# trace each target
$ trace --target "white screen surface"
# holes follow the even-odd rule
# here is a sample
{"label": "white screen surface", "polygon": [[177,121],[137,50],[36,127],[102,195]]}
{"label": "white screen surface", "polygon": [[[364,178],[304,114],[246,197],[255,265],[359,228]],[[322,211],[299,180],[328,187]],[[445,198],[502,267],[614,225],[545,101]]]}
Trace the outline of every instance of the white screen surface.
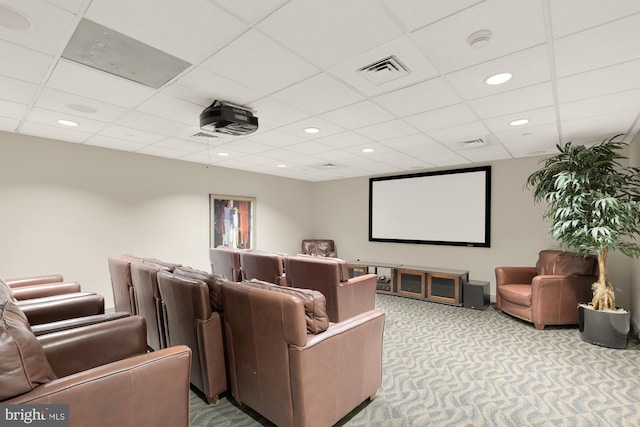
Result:
{"label": "white screen surface", "polygon": [[429,173],[377,178],[370,178],[370,210],[369,241],[385,241],[476,246],[489,247],[490,201],[490,167],[482,167]]}

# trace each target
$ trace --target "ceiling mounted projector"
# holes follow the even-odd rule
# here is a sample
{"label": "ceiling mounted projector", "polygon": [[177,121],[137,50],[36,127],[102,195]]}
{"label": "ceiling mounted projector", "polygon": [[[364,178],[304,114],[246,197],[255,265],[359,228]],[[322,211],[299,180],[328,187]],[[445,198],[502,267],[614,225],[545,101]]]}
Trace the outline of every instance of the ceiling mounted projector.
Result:
{"label": "ceiling mounted projector", "polygon": [[200,114],[200,128],[205,131],[222,133],[236,136],[249,134],[255,132],[258,128],[258,118],[253,115],[252,111],[246,108],[222,101],[216,100]]}

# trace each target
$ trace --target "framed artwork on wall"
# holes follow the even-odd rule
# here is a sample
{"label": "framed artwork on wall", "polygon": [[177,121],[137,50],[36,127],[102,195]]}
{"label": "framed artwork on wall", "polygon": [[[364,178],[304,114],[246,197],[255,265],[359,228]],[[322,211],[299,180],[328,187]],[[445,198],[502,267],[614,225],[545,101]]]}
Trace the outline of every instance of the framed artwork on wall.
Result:
{"label": "framed artwork on wall", "polygon": [[220,195],[210,194],[210,247],[224,246],[241,249],[249,249],[254,248],[255,218],[256,199],[252,197],[247,197]]}

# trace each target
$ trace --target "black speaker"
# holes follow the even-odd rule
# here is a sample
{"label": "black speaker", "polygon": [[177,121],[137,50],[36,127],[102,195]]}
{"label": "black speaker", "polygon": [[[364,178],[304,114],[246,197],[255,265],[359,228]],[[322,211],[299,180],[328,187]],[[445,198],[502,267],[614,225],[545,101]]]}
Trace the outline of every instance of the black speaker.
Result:
{"label": "black speaker", "polygon": [[463,307],[468,308],[483,310],[490,305],[489,282],[483,281],[469,280],[463,284]]}

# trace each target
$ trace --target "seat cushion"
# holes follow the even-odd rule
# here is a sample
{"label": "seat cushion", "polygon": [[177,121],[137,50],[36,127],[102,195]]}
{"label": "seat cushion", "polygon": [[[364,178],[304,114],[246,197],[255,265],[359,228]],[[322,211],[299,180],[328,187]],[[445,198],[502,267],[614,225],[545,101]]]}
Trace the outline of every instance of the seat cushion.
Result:
{"label": "seat cushion", "polygon": [[500,297],[505,300],[518,305],[529,307],[531,306],[531,292],[532,286],[529,284],[507,284],[499,286]]}
{"label": "seat cushion", "polygon": [[28,392],[43,384],[55,379],[56,377],[45,355],[41,345],[31,330],[25,314],[9,299],[0,299],[0,401]]}
{"label": "seat cushion", "polygon": [[329,320],[326,311],[326,301],[325,297],[321,292],[313,290],[280,286],[271,283],[255,280],[245,281],[241,283],[262,289],[266,289],[298,297],[303,301],[308,332],[315,334],[328,330]]}

